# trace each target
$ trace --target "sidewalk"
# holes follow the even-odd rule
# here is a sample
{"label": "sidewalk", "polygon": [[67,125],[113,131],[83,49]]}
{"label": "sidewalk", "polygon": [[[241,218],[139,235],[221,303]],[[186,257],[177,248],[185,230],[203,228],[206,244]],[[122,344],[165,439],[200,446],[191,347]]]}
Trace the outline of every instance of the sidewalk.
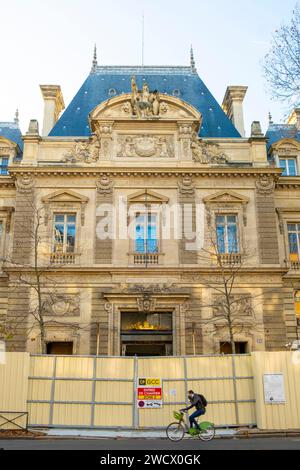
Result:
{"label": "sidewalk", "polygon": [[[116,430],[94,429],[85,429],[63,428],[65,429],[57,428],[53,428],[51,429],[43,429],[42,431],[46,433],[48,437],[69,437],[74,438],[74,437],[97,438],[108,438],[112,439],[129,438],[137,439],[140,438],[145,439],[166,438],[166,433],[164,429],[154,430],[132,430],[120,429]],[[216,432],[216,437],[221,437],[228,438],[233,437],[237,434],[237,430],[233,429],[217,429]]]}
{"label": "sidewalk", "polygon": [[[91,429],[69,428],[32,428],[28,427],[28,432],[15,431],[7,434],[4,432],[0,439],[87,439],[166,439],[166,434],[164,429],[141,429],[137,430],[123,429]],[[300,429],[284,430],[262,430],[255,428],[237,428],[231,429],[225,428],[216,430],[216,438],[223,439],[236,439],[264,437],[300,437]]]}
{"label": "sidewalk", "polygon": [[[166,438],[166,434],[164,429],[156,429],[151,430],[147,429],[134,430],[124,429],[95,429],[57,428],[50,429],[41,429],[39,430],[45,432],[46,436],[44,437],[59,438],[89,438],[112,439],[132,438],[133,439],[147,439]],[[225,428],[216,430],[216,438],[240,438],[263,437],[275,437],[300,436],[300,430],[261,430],[256,428],[248,429],[250,428],[229,429]]]}

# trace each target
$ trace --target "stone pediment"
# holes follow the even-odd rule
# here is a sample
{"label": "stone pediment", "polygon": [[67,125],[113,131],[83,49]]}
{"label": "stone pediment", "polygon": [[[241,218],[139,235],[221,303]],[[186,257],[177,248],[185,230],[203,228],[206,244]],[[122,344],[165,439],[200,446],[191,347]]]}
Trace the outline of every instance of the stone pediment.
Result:
{"label": "stone pediment", "polygon": [[203,202],[207,204],[212,204],[217,203],[215,204],[226,203],[236,203],[245,205],[249,202],[249,198],[241,195],[233,191],[227,190],[225,191],[221,191],[214,194],[210,196],[203,198]]}
{"label": "stone pediment", "polygon": [[54,203],[67,202],[85,204],[88,202],[88,198],[77,193],[69,190],[68,191],[64,190],[60,190],[47,196],[43,198],[42,199],[43,203],[49,204],[50,203]]}
{"label": "stone pediment", "polygon": [[0,136],[0,155],[2,156],[7,155],[11,155],[12,153],[17,151],[17,144],[14,142],[2,136]]}
{"label": "stone pediment", "polygon": [[198,130],[201,124],[202,118],[201,114],[194,107],[180,99],[169,95],[157,93],[158,98],[155,98],[156,101],[152,102],[147,101],[143,102],[138,102],[141,108],[137,108],[131,93],[128,93],[108,100],[98,105],[90,114],[89,118],[91,127],[93,131],[97,130],[97,121],[150,121],[187,121],[195,123],[195,129]]}
{"label": "stone pediment", "polygon": [[271,147],[271,152],[276,152],[280,154],[287,154],[285,155],[293,154],[297,154],[300,150],[300,142],[292,138],[284,138],[274,143]]}
{"label": "stone pediment", "polygon": [[168,198],[157,193],[151,190],[142,190],[137,192],[136,192],[128,197],[128,203],[133,204],[143,204],[147,203],[158,204],[166,203],[168,202]]}

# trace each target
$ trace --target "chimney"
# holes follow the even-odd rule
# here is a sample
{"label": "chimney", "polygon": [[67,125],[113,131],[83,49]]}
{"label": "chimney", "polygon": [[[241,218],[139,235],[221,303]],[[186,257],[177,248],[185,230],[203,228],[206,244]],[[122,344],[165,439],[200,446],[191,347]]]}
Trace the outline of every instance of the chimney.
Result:
{"label": "chimney", "polygon": [[43,124],[42,135],[47,136],[57,121],[61,112],[65,107],[61,89],[59,85],[40,85],[40,89],[41,89],[44,100],[44,111]]}
{"label": "chimney", "polygon": [[288,119],[287,124],[294,124],[299,131],[300,129],[300,108],[295,108],[290,115]]}
{"label": "chimney", "polygon": [[222,105],[222,107],[225,113],[229,118],[232,122],[243,138],[245,136],[244,120],[243,111],[243,101],[248,87],[244,86],[228,86],[226,90]]}

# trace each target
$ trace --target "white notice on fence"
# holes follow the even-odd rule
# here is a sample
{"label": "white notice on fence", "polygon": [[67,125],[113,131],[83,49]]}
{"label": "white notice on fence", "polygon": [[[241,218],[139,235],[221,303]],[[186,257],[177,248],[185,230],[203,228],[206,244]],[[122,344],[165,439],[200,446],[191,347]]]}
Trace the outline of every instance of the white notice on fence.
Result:
{"label": "white notice on fence", "polygon": [[278,374],[264,374],[264,395],[265,403],[271,404],[272,403],[274,404],[285,403],[284,377],[282,373]]}

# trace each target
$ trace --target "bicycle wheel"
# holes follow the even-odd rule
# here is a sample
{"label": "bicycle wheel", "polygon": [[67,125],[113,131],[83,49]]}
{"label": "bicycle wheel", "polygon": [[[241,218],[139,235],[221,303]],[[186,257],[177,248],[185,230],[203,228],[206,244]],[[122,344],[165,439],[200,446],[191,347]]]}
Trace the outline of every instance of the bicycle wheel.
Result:
{"label": "bicycle wheel", "polygon": [[170,423],[166,429],[166,434],[169,440],[177,442],[181,440],[182,440],[185,434],[185,429],[184,425],[178,422],[172,422],[174,423]]}
{"label": "bicycle wheel", "polygon": [[204,427],[206,428],[201,430],[198,435],[201,440],[204,441],[208,441],[212,440],[215,436],[215,428],[213,424],[211,423]]}

